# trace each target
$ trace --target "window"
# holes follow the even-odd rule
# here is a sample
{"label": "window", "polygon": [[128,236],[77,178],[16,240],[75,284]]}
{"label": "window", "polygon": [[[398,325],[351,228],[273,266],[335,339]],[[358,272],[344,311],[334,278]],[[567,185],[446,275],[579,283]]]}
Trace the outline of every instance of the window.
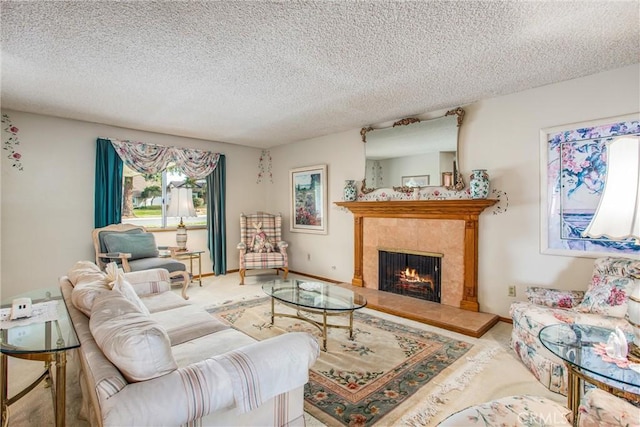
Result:
{"label": "window", "polygon": [[185,187],[192,189],[193,201],[197,217],[182,218],[184,223],[191,228],[206,227],[207,223],[207,184],[205,179],[192,179],[181,173],[169,168],[161,173],[153,174],[142,174],[134,171],[125,165],[123,179],[122,223],[141,225],[150,229],[172,228],[179,224],[181,218],[165,216],[169,205],[171,189]]}

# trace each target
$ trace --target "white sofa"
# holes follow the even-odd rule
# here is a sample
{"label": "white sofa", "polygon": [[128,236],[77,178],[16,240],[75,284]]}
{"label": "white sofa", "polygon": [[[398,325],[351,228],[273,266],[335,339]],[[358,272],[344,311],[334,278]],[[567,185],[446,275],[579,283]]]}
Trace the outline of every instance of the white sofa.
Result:
{"label": "white sofa", "polygon": [[308,370],[319,356],[319,347],[314,337],[305,333],[291,333],[259,342],[221,322],[205,311],[189,303],[171,291],[169,271],[158,269],[114,275],[101,272],[96,265],[87,261],[80,261],[60,281],[60,285],[81,345],[78,350],[83,401],[81,415],[94,426],[153,425],[216,425],[289,426],[304,425],[303,388],[308,379]]}
{"label": "white sofa", "polygon": [[623,258],[608,257],[595,260],[592,279],[587,291],[570,291],[532,287],[527,289],[528,301],[518,301],[511,305],[510,312],[513,322],[511,341],[511,347],[524,364],[542,384],[552,391],[567,395],[567,374],[565,364],[542,345],[538,337],[541,329],[548,325],[561,323],[580,324],[605,327],[611,329],[618,327],[630,335],[633,331],[624,317],[627,309],[627,299],[637,280],[634,276],[640,276],[640,261]]}

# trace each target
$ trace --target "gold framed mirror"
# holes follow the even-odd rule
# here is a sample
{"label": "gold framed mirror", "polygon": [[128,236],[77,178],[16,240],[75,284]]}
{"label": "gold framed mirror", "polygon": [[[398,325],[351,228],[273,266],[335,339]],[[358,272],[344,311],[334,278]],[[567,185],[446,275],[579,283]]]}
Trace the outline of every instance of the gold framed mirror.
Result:
{"label": "gold framed mirror", "polygon": [[380,188],[392,188],[396,191],[408,193],[425,186],[437,186],[459,191],[465,187],[458,163],[459,139],[459,129],[462,124],[465,112],[461,107],[446,111],[444,115],[428,119],[406,118],[396,121],[391,126],[379,128],[370,127],[362,128],[360,133],[365,146],[365,176],[361,190],[364,194]]}

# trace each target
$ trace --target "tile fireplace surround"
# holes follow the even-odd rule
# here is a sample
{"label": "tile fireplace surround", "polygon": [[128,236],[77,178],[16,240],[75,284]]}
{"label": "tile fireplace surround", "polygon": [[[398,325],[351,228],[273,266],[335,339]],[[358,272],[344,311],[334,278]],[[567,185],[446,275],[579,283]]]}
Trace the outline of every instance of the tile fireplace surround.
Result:
{"label": "tile fireplace surround", "polygon": [[478,255],[478,217],[483,210],[495,204],[498,200],[488,199],[460,199],[452,200],[395,201],[369,202],[336,202],[335,204],[349,209],[354,214],[354,274],[352,285],[373,289],[378,289],[378,249],[382,248],[439,253],[443,253],[441,277],[442,289],[441,303],[471,311],[479,311],[477,275]]}

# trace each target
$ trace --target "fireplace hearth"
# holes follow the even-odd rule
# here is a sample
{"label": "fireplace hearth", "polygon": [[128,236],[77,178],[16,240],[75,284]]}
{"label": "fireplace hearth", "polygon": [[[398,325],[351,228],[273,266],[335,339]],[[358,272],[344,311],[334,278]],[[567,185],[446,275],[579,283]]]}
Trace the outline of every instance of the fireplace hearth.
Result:
{"label": "fireplace hearth", "polygon": [[378,270],[379,274],[378,281],[378,290],[385,291],[439,303],[441,302],[441,254],[385,250],[378,250],[379,257]]}

